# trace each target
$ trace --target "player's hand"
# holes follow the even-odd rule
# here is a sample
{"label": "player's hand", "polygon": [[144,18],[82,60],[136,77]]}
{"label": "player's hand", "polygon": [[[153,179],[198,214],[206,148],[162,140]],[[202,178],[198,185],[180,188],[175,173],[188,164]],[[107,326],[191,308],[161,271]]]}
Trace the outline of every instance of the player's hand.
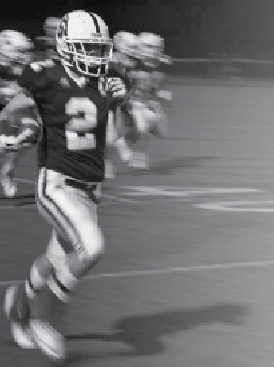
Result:
{"label": "player's hand", "polygon": [[5,135],[0,135],[0,150],[1,152],[6,151],[6,150],[9,140],[10,137],[9,137]]}
{"label": "player's hand", "polygon": [[114,98],[124,98],[126,94],[126,87],[122,79],[120,78],[108,78],[105,89],[106,92],[111,94]]}
{"label": "player's hand", "polygon": [[2,152],[13,151],[17,151],[19,147],[18,146],[18,141],[16,137],[12,136],[1,135],[0,138],[0,151]]}

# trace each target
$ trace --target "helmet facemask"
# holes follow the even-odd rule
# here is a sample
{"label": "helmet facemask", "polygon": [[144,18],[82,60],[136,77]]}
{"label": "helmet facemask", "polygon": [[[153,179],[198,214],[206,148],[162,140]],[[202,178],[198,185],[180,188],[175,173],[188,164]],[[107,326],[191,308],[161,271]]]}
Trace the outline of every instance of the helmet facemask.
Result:
{"label": "helmet facemask", "polygon": [[109,61],[111,57],[112,51],[112,45],[111,41],[107,42],[102,41],[96,42],[93,40],[89,41],[89,42],[81,40],[75,40],[71,41],[66,41],[66,50],[62,50],[66,56],[66,60],[68,60],[70,66],[74,66],[79,73],[89,76],[98,77],[103,76],[107,74]]}

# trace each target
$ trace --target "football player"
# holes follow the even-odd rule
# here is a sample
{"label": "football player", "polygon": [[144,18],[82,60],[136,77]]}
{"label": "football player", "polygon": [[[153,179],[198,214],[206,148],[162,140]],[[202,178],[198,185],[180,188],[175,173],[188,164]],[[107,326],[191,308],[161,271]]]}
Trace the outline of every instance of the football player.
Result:
{"label": "football player", "polygon": [[[33,56],[33,42],[24,34],[14,30],[5,30],[0,32],[0,110],[2,110],[12,97],[16,95],[20,89],[17,81],[20,76],[25,65],[29,63]],[[21,149],[13,151],[2,150],[2,157],[3,161],[1,171],[1,184],[5,196],[12,197],[16,194],[17,188],[14,179],[14,172],[15,166],[21,156]],[[19,133],[19,126],[22,121],[27,121],[25,118],[25,111],[21,117],[18,110],[15,115],[11,114],[7,121],[0,123],[0,135],[8,135],[12,136]]]}
{"label": "football player", "polygon": [[[122,161],[127,162],[130,160],[132,152],[127,143],[125,136],[129,128],[132,128],[132,120],[128,114],[126,106],[128,105],[125,99],[123,104],[117,107],[115,110],[111,111],[108,126],[108,137],[107,141],[108,145],[108,154],[109,158],[107,161],[108,175],[109,179],[115,177],[114,164],[110,161],[113,156],[113,150],[117,150]],[[129,75],[131,70],[133,69],[136,62],[137,37],[134,33],[126,31],[118,31],[113,38],[113,42],[114,50],[110,66],[111,70],[121,77],[125,83],[127,90],[130,90],[131,81]]]}
{"label": "football player", "polygon": [[164,42],[163,38],[156,34],[148,32],[139,33],[138,39],[137,58],[138,61],[130,72],[131,82],[131,90],[129,94],[128,110],[134,122],[134,128],[133,139],[131,139],[132,144],[141,141],[142,151],[139,153],[135,152],[131,165],[135,167],[145,168],[149,168],[148,151],[148,139],[151,134],[158,137],[165,137],[167,133],[167,128],[168,120],[163,105],[170,105],[172,97],[171,92],[162,89],[166,73],[166,67],[171,64],[171,59],[164,54]]}
{"label": "football player", "polygon": [[101,184],[104,179],[104,157],[106,141],[106,130],[109,110],[113,104],[122,102],[127,89],[121,79],[108,76],[108,68],[112,52],[112,44],[107,26],[102,18],[96,14],[80,10],[70,12],[62,18],[57,30],[56,39],[56,47],[59,59],[33,63],[25,69],[18,83],[24,89],[24,93],[16,96],[6,107],[0,115],[0,119],[14,109],[19,101],[30,101],[38,107],[41,123],[42,136],[39,140],[39,172],[36,195],[39,212],[52,227],[52,235],[46,252],[35,261],[24,284],[7,288],[5,299],[5,312],[10,321],[14,340],[24,348],[38,347],[41,351],[53,360],[62,361],[66,355],[66,349],[62,319],[67,304],[80,279],[95,266],[104,251],[104,240],[97,218],[97,208],[100,197]]}

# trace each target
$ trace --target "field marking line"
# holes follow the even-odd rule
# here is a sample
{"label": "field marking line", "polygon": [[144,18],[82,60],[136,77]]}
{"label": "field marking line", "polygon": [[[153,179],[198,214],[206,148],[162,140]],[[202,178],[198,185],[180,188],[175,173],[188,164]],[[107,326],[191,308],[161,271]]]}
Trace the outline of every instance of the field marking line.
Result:
{"label": "field marking line", "polygon": [[112,199],[118,201],[122,202],[135,203],[141,203],[135,200],[128,199],[119,197],[114,195],[110,195],[102,194],[102,198]]}
{"label": "field marking line", "polygon": [[274,200],[256,200],[242,201],[237,201],[214,202],[209,203],[193,204],[192,205],[192,206],[200,209],[204,209],[216,211],[231,212],[239,212],[266,213],[270,213],[274,212],[274,207],[273,208],[265,207],[254,207],[257,205],[261,204],[263,205],[272,204],[274,205]]}
{"label": "field marking line", "polygon": [[[142,277],[146,276],[165,275],[170,275],[178,273],[202,272],[206,271],[223,270],[228,270],[238,268],[266,267],[273,266],[274,264],[274,260],[267,260],[263,261],[236,262],[232,263],[220,263],[205,265],[198,265],[182,267],[170,267],[157,269],[129,271],[110,273],[91,274],[83,278],[83,280],[102,280],[108,278],[112,279],[117,278]],[[8,286],[9,285],[23,282],[23,280],[6,280],[0,281],[0,287]]]}
{"label": "field marking line", "polygon": [[29,184],[35,185],[36,181],[35,180],[31,180],[19,178],[15,178],[15,182],[16,181]]}

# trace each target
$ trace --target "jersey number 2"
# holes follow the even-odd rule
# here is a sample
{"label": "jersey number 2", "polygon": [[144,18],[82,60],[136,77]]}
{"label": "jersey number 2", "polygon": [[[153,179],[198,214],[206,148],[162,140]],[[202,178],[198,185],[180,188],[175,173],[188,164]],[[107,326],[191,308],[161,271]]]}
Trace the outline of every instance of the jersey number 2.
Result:
{"label": "jersey number 2", "polygon": [[66,125],[66,134],[67,148],[70,150],[85,150],[92,149],[96,148],[96,139],[94,133],[92,133],[92,129],[96,127],[97,123],[97,107],[90,99],[86,98],[78,98],[76,97],[69,100],[66,105],[66,114],[71,117],[69,121]]}

